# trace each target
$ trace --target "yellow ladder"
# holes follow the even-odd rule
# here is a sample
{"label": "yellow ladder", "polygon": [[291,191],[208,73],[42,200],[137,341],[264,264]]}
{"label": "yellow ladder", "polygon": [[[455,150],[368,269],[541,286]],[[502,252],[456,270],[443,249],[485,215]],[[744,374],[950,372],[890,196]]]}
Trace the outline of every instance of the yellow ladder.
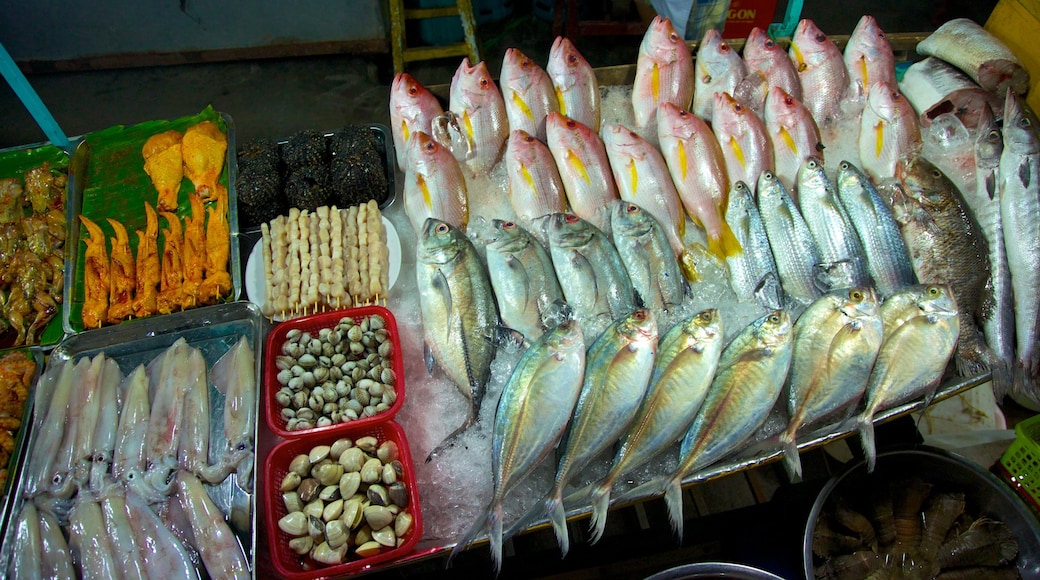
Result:
{"label": "yellow ladder", "polygon": [[[395,74],[404,72],[405,63],[422,60],[429,60],[461,56],[469,56],[472,66],[480,61],[479,50],[476,35],[476,25],[471,0],[457,0],[454,5],[441,7],[408,9],[404,8],[404,0],[389,0],[391,23],[391,40]],[[460,18],[464,34],[464,41],[446,46],[421,46],[407,47],[405,40],[405,21],[444,17],[456,15]]]}

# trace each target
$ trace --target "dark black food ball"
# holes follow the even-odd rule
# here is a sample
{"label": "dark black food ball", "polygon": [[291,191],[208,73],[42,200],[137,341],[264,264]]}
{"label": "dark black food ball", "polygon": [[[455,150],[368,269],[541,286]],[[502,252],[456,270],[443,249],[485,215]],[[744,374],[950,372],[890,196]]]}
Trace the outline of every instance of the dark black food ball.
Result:
{"label": "dark black food ball", "polygon": [[240,168],[244,167],[255,168],[268,168],[277,171],[280,161],[280,155],[279,146],[274,142],[264,138],[258,138],[249,142],[242,146],[237,155],[237,161]]}
{"label": "dark black food ball", "polygon": [[347,207],[364,203],[370,200],[375,200],[379,205],[386,200],[388,187],[384,167],[379,159],[372,160],[371,156],[358,155],[336,157],[331,175],[335,203],[340,207]]}
{"label": "dark black food ball", "polygon": [[327,168],[323,166],[297,168],[288,175],[285,186],[285,193],[289,206],[304,210],[314,211],[318,207],[329,204],[331,197],[331,193],[328,185],[329,181],[329,176]]}
{"label": "dark black food ball", "polygon": [[376,152],[378,145],[374,133],[370,127],[361,125],[347,125],[332,134],[329,140],[329,150],[334,159],[337,155],[367,151]]}
{"label": "dark black food ball", "polygon": [[282,148],[282,159],[286,165],[289,173],[301,168],[327,167],[328,163],[327,147],[325,138],[321,132],[314,130],[303,130],[291,136]]}
{"label": "dark black food ball", "polygon": [[240,166],[236,182],[236,190],[240,220],[240,227],[244,228],[254,226],[278,216],[286,206],[282,190],[281,177],[276,167],[268,167],[264,164],[251,161],[244,166]]}

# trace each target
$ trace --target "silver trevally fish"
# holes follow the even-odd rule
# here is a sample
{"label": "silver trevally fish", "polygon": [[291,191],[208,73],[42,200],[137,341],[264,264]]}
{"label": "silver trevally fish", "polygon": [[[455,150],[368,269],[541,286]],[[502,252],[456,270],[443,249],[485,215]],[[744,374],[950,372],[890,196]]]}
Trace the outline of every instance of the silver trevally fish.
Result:
{"label": "silver trevally fish", "polygon": [[814,273],[821,262],[814,238],[798,208],[782,183],[771,171],[763,171],[757,180],[758,207],[770,244],[784,294],[807,305],[821,295]]}
{"label": "silver trevally fish", "polygon": [[791,363],[792,347],[792,322],[789,313],[783,310],[775,310],[757,319],[743,329],[725,348],[720,358],[715,376],[707,394],[681,444],[678,468],[665,479],[665,498],[672,527],[681,540],[683,529],[681,487],[684,478],[712,464],[738,449],[764,422],[779,397]]}
{"label": "silver trevally fish", "polygon": [[634,419],[647,390],[658,346],[657,322],[652,312],[646,309],[639,309],[613,323],[594,341],[587,354],[584,382],[562,445],[554,483],[545,505],[563,555],[567,555],[569,543],[563,499],[565,487],[595,458],[618,440],[629,424]]}
{"label": "silver trevally fish", "polygon": [[867,259],[868,271],[882,298],[886,298],[902,288],[918,282],[906,245],[892,212],[868,177],[859,168],[847,161],[842,161],[839,165],[836,183],[838,195],[857,233]]}
{"label": "silver trevally fish", "polygon": [[416,274],[425,345],[424,356],[427,368],[431,373],[435,362],[470,403],[469,417],[430,453],[427,460],[452,442],[456,436],[475,422],[490,374],[490,367],[496,351],[496,336],[499,319],[494,296],[487,273],[471,241],[457,228],[434,218],[427,218],[420,235],[416,259]]}
{"label": "silver trevally fish", "polygon": [[798,203],[803,217],[816,242],[821,262],[818,277],[822,277],[828,289],[848,288],[870,284],[865,257],[859,238],[843,205],[837,195],[835,186],[826,173],[822,160],[812,157],[803,162],[797,174],[798,192]]}
{"label": "silver trevally fish", "polygon": [[717,309],[707,309],[677,323],[660,339],[648,390],[634,421],[622,436],[609,472],[592,490],[593,515],[590,524],[592,544],[600,539],[604,532],[612,487],[621,476],[645,463],[662,452],[681,438],[707,394],[722,351],[724,331],[722,321]]}
{"label": "silver trevally fish", "polygon": [[1005,99],[1003,133],[1004,145],[999,168],[1001,191],[1001,215],[1013,291],[1016,326],[1017,350],[1012,395],[1016,401],[1034,410],[1040,409],[1040,388],[1037,381],[1040,374],[1040,349],[1036,348],[1040,330],[1040,234],[1040,137],[1035,119],[1026,110],[1026,106],[1020,97],[1009,89]]}
{"label": "silver trevally fish", "polygon": [[882,319],[887,321],[892,316],[885,311],[892,308],[902,309],[911,304],[917,307],[917,315],[907,316],[904,312],[902,324],[886,326],[885,337],[869,378],[864,396],[866,403],[856,422],[869,472],[873,472],[876,456],[873,419],[877,413],[918,398],[923,395],[930,398],[943,375],[954,352],[960,332],[958,309],[951,289],[945,285],[913,285],[899,292],[909,294],[906,299],[895,297],[884,302],[881,308]]}
{"label": "silver trevally fish", "polygon": [[550,215],[549,221],[550,255],[567,303],[574,309],[575,315],[587,336],[596,337],[609,323],[629,314],[636,309],[634,290],[617,250],[606,235],[591,223],[572,213]]}
{"label": "silver trevally fish", "polygon": [[452,550],[449,561],[465,548],[486,526],[489,532],[491,552],[495,562],[496,574],[501,568],[502,556],[501,549],[504,497],[549,456],[563,435],[579,395],[585,374],[586,345],[579,325],[572,320],[566,320],[547,332],[524,352],[503,389],[496,412],[492,441],[492,471],[494,488],[493,497],[484,516],[479,518]]}
{"label": "silver trevally fish", "polygon": [[789,423],[779,439],[783,446],[787,471],[795,478],[801,478],[801,465],[797,447],[797,437],[799,430],[859,402],[867,385],[867,380],[881,345],[883,330],[877,295],[872,287],[866,286],[832,291],[813,302],[798,319],[794,326],[793,350],[786,395]]}
{"label": "silver trevally fish", "polygon": [[742,253],[727,258],[730,285],[741,302],[750,302],[756,299],[768,308],[779,308],[782,296],[779,275],[766,232],[751,190],[743,181],[737,181],[729,194],[729,202],[726,214],[726,220],[743,249]]}
{"label": "silver trevally fish", "polygon": [[563,302],[563,295],[548,253],[532,234],[514,222],[495,219],[492,223],[493,237],[486,245],[486,257],[489,276],[503,324],[507,327],[521,332],[528,342],[533,342],[546,330],[553,309]]}
{"label": "silver trevally fish", "polygon": [[682,303],[684,297],[685,285],[674,253],[656,219],[636,204],[619,200],[613,203],[611,215],[612,239],[632,283],[633,287],[643,306],[655,312],[670,311]]}

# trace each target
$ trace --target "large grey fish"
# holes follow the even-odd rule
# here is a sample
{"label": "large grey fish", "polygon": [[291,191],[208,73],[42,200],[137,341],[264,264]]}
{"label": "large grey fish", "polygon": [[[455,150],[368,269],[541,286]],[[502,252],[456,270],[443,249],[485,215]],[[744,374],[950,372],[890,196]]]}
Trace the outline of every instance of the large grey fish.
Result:
{"label": "large grey fish", "polygon": [[882,298],[888,297],[903,287],[916,283],[917,279],[899,226],[891,210],[868,177],[857,167],[847,160],[839,164],[836,183],[838,196],[845,208],[861,242],[867,261],[868,271]]}
{"label": "large grey fish", "polygon": [[427,460],[454,441],[455,437],[475,422],[490,374],[490,367],[496,351],[495,337],[499,321],[495,300],[487,273],[471,241],[457,228],[434,218],[427,218],[420,235],[416,259],[416,274],[425,345],[424,356],[428,371],[432,372],[435,362],[469,402],[470,410],[467,419],[431,452]]}
{"label": "large grey fish", "polygon": [[683,529],[681,487],[684,478],[712,464],[735,451],[764,423],[779,397],[789,369],[792,353],[792,323],[790,315],[785,310],[775,310],[747,325],[725,348],[720,358],[715,376],[703,403],[699,408],[681,444],[678,468],[666,478],[665,498],[672,527],[681,540]]}
{"label": "large grey fish", "polygon": [[496,572],[501,569],[502,555],[501,551],[503,508],[503,501],[508,492],[527,476],[548,457],[563,435],[581,390],[586,366],[586,345],[579,325],[572,320],[566,320],[547,332],[524,352],[504,387],[497,407],[492,438],[492,471],[494,487],[493,497],[484,516],[478,519],[451,551],[448,563],[487,527],[489,532],[491,552],[495,562]]}
{"label": "large grey fish", "polygon": [[806,305],[821,295],[816,282],[815,271],[821,260],[814,238],[798,208],[782,183],[771,171],[763,171],[758,179],[758,209],[765,227],[784,293]]}
{"label": "large grey fish", "polygon": [[1040,388],[1037,384],[1037,378],[1040,373],[1040,351],[1037,347],[1040,321],[1040,138],[1035,121],[1020,98],[1010,90],[1005,99],[1003,133],[1004,147],[1000,161],[1001,207],[1002,222],[1013,291],[1017,342],[1017,357],[1014,374],[1013,395],[1016,401],[1035,410],[1040,410]]}
{"label": "large grey fish", "polygon": [[[883,341],[868,382],[864,396],[866,404],[856,421],[868,469],[872,473],[875,464],[876,454],[873,419],[877,413],[923,396],[930,398],[942,377],[956,346],[960,327],[957,305],[952,290],[946,285],[913,285],[899,292],[911,294],[910,301],[917,306],[920,312],[894,328]],[[899,299],[888,299],[881,306],[882,319],[886,319],[886,308],[899,307],[908,303]]]}
{"label": "large grey fish", "polygon": [[1009,380],[1005,376],[998,376],[1004,368],[1003,362],[986,344],[980,328],[984,310],[992,300],[986,288],[989,278],[988,250],[978,225],[969,212],[960,192],[948,177],[932,163],[918,156],[897,167],[897,175],[903,186],[893,203],[918,279],[926,284],[948,284],[958,307],[961,327],[955,360],[961,376],[975,376],[987,370],[992,370],[995,384]]}
{"label": "large grey fish", "polygon": [[595,543],[601,538],[605,527],[612,486],[620,477],[658,455],[682,437],[704,399],[715,373],[723,345],[724,327],[717,309],[707,309],[675,324],[660,340],[647,393],[633,422],[622,436],[608,474],[593,488],[592,495],[591,542]]}
{"label": "large grey fish", "polygon": [[1028,70],[1022,66],[1018,58],[1013,51],[992,33],[976,22],[968,18],[958,18],[947,21],[917,45],[918,54],[937,57],[958,67],[985,89],[1001,94],[1010,88],[1019,94],[1024,94],[1030,85]]}
{"label": "large grey fish", "polygon": [[602,231],[591,223],[571,213],[551,214],[549,221],[549,246],[550,254],[558,279],[563,281],[562,286],[564,297],[573,310],[587,337],[595,337],[612,322],[630,314],[636,307],[635,295],[631,281],[616,248]]}
{"label": "large grey fish", "polygon": [[802,163],[797,175],[798,203],[803,217],[816,242],[821,262],[817,277],[822,277],[829,289],[847,288],[866,285],[870,283],[865,256],[858,236],[846,211],[837,194],[835,185],[827,175],[821,159],[813,157]]}
{"label": "large grey fish", "polygon": [[779,275],[763,222],[751,190],[744,182],[738,180],[731,189],[725,218],[744,251],[734,256],[727,257],[730,285],[741,302],[750,302],[757,299],[771,309],[779,307],[781,292]]}
{"label": "large grey fish", "polygon": [[563,294],[548,253],[532,234],[515,222],[493,219],[492,223],[493,237],[486,245],[486,257],[489,276],[503,324],[507,327],[521,332],[529,343],[535,341],[547,328],[550,318],[556,314],[553,309],[563,303]]}
{"label": "large grey fish", "polygon": [[676,257],[660,225],[653,216],[634,203],[619,200],[612,203],[611,220],[611,233],[612,239],[631,281],[634,289],[643,306],[655,312],[670,311],[683,302],[685,285]]}
{"label": "large grey fish", "polygon": [[871,286],[832,291],[813,302],[794,324],[793,351],[786,396],[789,422],[779,438],[784,448],[785,465],[793,478],[801,478],[801,465],[797,447],[797,435],[799,430],[856,404],[866,389],[868,377],[882,343],[883,329],[876,292]]}
{"label": "large grey fish", "polygon": [[[982,327],[987,344],[1005,363],[1009,377],[1015,361],[1015,314],[1010,273],[1001,214],[1001,187],[999,169],[1003,148],[1003,137],[991,108],[986,104],[981,114],[973,148],[975,163],[975,187],[964,190],[964,198],[979,225],[987,246],[990,275],[988,286],[992,291],[993,300],[992,307],[983,313]],[[994,384],[997,400],[1001,400],[1006,393],[1006,386]]]}
{"label": "large grey fish", "polygon": [[570,549],[563,498],[565,487],[595,458],[617,441],[634,419],[646,394],[658,347],[658,331],[656,319],[650,310],[639,309],[613,323],[593,343],[587,355],[585,375],[580,394],[562,446],[553,486],[545,503],[546,512],[549,516],[563,555]]}

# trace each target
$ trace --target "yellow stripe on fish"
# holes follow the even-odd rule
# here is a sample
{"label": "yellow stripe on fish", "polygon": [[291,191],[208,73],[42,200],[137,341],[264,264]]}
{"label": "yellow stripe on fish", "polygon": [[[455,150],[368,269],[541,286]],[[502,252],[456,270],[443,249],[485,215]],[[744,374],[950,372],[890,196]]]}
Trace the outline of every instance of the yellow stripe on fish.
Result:
{"label": "yellow stripe on fish", "polygon": [[422,194],[422,200],[427,209],[432,209],[432,197],[429,186],[423,175],[419,174],[416,174],[417,185]]}
{"label": "yellow stripe on fish", "polygon": [[781,126],[779,131],[782,141],[788,148],[792,153],[799,154],[798,147],[794,139],[789,132],[785,126]]}
{"label": "yellow stripe on fish", "polygon": [[654,63],[651,69],[651,79],[650,83],[652,99],[654,103],[658,103],[660,92],[660,69],[658,64]]}
{"label": "yellow stripe on fish", "polygon": [[858,65],[860,72],[860,76],[863,80],[863,89],[865,92],[867,88],[870,87],[869,68],[865,57],[860,57],[858,61]]}
{"label": "yellow stripe on fish", "polygon": [[517,91],[511,91],[511,100],[519,109],[524,115],[526,117],[533,120],[534,116],[530,108]]}
{"label": "yellow stripe on fish", "polygon": [[880,158],[883,151],[885,143],[884,136],[885,123],[883,121],[879,121],[874,125],[875,141],[875,154],[877,158]]}
{"label": "yellow stripe on fish", "polygon": [[798,72],[804,72],[808,67],[804,59],[804,57],[801,51],[798,47],[796,43],[792,42],[790,45],[791,51],[793,53],[797,65],[796,68]]}
{"label": "yellow stripe on fish", "polygon": [[638,170],[637,166],[635,162],[630,162],[628,165],[629,172],[628,170],[631,185],[630,187],[631,191],[636,192],[638,185]]}
{"label": "yellow stripe on fish", "polygon": [[569,114],[566,105],[566,101],[564,95],[559,87],[554,87],[554,89],[559,106],[559,111],[561,115],[568,116]]}
{"label": "yellow stripe on fish", "polygon": [[521,165],[520,170],[521,175],[523,179],[528,185],[536,198],[539,196],[538,188],[536,186],[535,181],[529,170],[526,165]]}
{"label": "yellow stripe on fish", "polygon": [[401,120],[401,134],[403,138],[403,142],[406,143],[409,141],[411,132],[408,124],[405,120]]}
{"label": "yellow stripe on fish", "polygon": [[586,183],[591,183],[591,179],[587,168],[580,158],[569,149],[567,152],[567,161],[575,170]]}
{"label": "yellow stripe on fish", "polygon": [[746,168],[746,159],[743,151],[741,146],[739,142],[735,136],[730,136],[730,146],[742,168]]}
{"label": "yellow stripe on fish", "polygon": [[681,169],[681,176],[684,181],[687,177],[689,166],[687,161],[686,146],[685,142],[679,141],[677,144],[677,153],[679,165]]}
{"label": "yellow stripe on fish", "polygon": [[473,126],[472,119],[468,111],[464,111],[462,116],[463,120],[463,124],[467,138],[470,144],[474,142],[474,131]]}

